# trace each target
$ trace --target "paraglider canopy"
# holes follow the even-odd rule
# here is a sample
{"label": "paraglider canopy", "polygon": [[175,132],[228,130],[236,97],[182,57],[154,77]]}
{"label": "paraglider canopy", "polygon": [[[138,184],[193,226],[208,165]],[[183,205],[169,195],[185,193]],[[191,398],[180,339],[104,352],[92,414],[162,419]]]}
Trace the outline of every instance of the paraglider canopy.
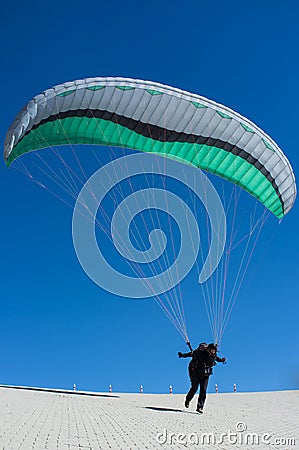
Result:
{"label": "paraglider canopy", "polygon": [[103,78],[99,77],[80,80],[59,85],[47,90],[33,98],[20,112],[7,133],[5,144],[5,161],[8,166],[23,153],[46,147],[69,144],[88,144],[125,147],[178,159],[215,174],[238,185],[255,197],[278,218],[282,218],[292,207],[296,194],[295,180],[292,169],[286,157],[275,142],[253,123],[232,110],[200,96],[157,83],[126,78]]}

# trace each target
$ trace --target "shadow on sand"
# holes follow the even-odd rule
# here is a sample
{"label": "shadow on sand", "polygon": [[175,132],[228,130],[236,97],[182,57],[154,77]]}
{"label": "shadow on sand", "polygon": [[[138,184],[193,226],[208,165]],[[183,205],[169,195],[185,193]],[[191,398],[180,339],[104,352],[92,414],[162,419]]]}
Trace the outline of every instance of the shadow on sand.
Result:
{"label": "shadow on sand", "polygon": [[163,407],[161,407],[147,406],[143,408],[152,410],[156,411],[177,412],[185,412],[184,410],[180,409],[167,408]]}
{"label": "shadow on sand", "polygon": [[160,412],[172,412],[179,413],[194,414],[198,416],[200,415],[197,412],[183,409],[178,409],[162,407],[148,406],[147,406],[143,408],[146,409],[147,409]]}

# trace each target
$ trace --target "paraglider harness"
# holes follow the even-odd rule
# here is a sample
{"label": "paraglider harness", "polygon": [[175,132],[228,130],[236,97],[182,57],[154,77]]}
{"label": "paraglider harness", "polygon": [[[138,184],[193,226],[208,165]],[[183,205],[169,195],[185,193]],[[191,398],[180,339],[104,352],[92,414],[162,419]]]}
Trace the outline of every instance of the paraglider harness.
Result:
{"label": "paraglider harness", "polygon": [[[213,361],[212,364],[207,364],[207,363],[203,361],[199,361],[194,358],[193,357],[189,364],[189,374],[191,379],[193,375],[200,367],[200,370],[201,374],[205,376],[209,376],[213,374],[213,366],[215,366],[217,361]],[[197,350],[202,351],[206,351],[208,348],[208,344],[204,342],[200,343]],[[192,353],[194,352],[192,348],[191,344],[189,341],[186,343]],[[217,346],[215,343],[215,347],[217,351]]]}

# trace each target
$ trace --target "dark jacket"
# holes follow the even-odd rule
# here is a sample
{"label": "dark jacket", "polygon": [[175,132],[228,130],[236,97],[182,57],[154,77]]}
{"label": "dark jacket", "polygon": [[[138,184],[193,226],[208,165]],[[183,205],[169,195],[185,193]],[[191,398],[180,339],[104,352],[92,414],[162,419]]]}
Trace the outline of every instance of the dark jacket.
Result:
{"label": "dark jacket", "polygon": [[198,375],[204,375],[208,376],[212,374],[212,367],[218,362],[224,362],[226,358],[220,358],[216,355],[210,355],[207,349],[202,350],[198,348],[193,351],[188,353],[179,353],[179,356],[184,358],[193,357],[189,364],[189,373],[191,378]]}

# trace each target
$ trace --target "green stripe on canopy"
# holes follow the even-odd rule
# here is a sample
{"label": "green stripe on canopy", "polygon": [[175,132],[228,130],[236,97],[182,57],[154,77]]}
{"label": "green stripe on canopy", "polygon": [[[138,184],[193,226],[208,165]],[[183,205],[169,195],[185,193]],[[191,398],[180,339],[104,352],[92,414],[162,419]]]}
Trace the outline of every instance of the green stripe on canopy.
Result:
{"label": "green stripe on canopy", "polygon": [[270,181],[265,177],[261,171],[241,157],[217,147],[204,144],[181,142],[163,142],[144,136],[121,125],[108,120],[92,117],[68,117],[44,123],[33,129],[20,140],[9,156],[6,162],[8,166],[19,156],[29,151],[41,148],[64,145],[87,144],[121,147],[129,148],[141,151],[155,153],[174,158],[178,158],[182,161],[208,171],[237,184],[254,196],[279,218],[283,217],[284,213],[280,199]]}

